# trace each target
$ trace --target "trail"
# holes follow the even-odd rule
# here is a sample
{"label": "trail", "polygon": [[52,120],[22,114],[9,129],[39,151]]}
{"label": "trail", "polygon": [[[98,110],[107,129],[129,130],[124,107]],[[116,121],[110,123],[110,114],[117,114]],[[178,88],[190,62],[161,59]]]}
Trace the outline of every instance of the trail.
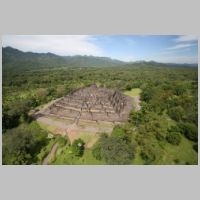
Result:
{"label": "trail", "polygon": [[58,143],[55,143],[52,148],[51,150],[47,156],[43,161],[42,164],[44,165],[48,165],[49,160],[53,157],[58,147]]}

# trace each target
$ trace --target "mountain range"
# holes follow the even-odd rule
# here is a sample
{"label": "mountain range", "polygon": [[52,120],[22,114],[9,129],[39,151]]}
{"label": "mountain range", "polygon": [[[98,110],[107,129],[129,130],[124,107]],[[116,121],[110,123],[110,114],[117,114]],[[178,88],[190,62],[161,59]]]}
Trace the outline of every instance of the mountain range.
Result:
{"label": "mountain range", "polygon": [[42,53],[24,52],[14,48],[10,47],[3,47],[2,50],[2,62],[3,70],[14,69],[34,69],[49,68],[82,67],[110,67],[128,65],[140,65],[167,66],[165,65],[170,66],[196,67],[199,65],[197,64],[186,64],[166,63],[160,63],[153,61],[146,61],[126,62],[106,57],[84,56],[77,55],[75,56],[61,56],[51,53]]}

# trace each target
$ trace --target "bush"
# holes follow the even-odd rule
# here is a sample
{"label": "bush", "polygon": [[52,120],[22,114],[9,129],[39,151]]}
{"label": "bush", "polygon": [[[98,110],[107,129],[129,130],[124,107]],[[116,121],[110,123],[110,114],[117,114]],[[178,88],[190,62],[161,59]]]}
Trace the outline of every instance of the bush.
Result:
{"label": "bush", "polygon": [[67,139],[61,136],[58,136],[56,139],[56,140],[58,143],[60,147],[64,147],[67,143]]}
{"label": "bush", "polygon": [[142,149],[141,154],[140,152],[141,157],[145,162],[145,164],[151,164],[156,158],[156,157],[153,151],[150,147],[144,147],[144,149]]}
{"label": "bush", "polygon": [[129,125],[125,124],[127,125],[122,126],[124,127],[117,125],[119,126],[115,126],[113,130],[111,135],[114,137],[117,137],[122,139],[128,143],[130,143],[132,138],[132,131],[130,129]]}
{"label": "bush", "polygon": [[85,144],[83,140],[79,138],[80,139],[75,140],[72,145],[72,151],[75,156],[77,156],[82,157],[84,153],[84,148],[85,150],[84,146]]}
{"label": "bush", "polygon": [[134,156],[135,149],[133,145],[127,142],[121,138],[112,136],[108,137],[103,136],[103,137],[100,138],[98,145],[94,147],[93,152],[94,157],[97,159],[103,159],[105,160],[107,164],[119,164],[117,165],[126,164],[130,164]]}
{"label": "bush", "polygon": [[97,160],[101,160],[102,159],[101,152],[101,145],[97,142],[94,146],[92,150],[92,153],[95,159],[96,158]]}
{"label": "bush", "polygon": [[143,122],[144,120],[144,116],[142,112],[140,111],[131,111],[129,115],[129,122],[134,125],[137,126]]}
{"label": "bush", "polygon": [[197,143],[193,145],[193,149],[198,153],[198,143]]}
{"label": "bush", "polygon": [[122,138],[126,137],[125,136],[125,132],[123,128],[119,126],[115,126],[112,132],[112,136]]}
{"label": "bush", "polygon": [[184,113],[184,109],[180,106],[178,106],[176,107],[171,108],[168,110],[168,114],[173,120],[177,121],[181,121],[183,118]]}
{"label": "bush", "polygon": [[23,164],[31,164],[37,161],[37,157],[36,156],[40,151],[46,144],[48,140],[47,137],[47,133],[46,133],[42,130],[40,128],[36,123],[33,123],[29,125],[24,124],[16,128],[10,130],[6,132],[3,136],[3,150],[2,148],[3,156],[3,164],[18,164],[16,165]]}
{"label": "bush", "polygon": [[181,132],[182,133],[186,136],[185,137],[189,139],[190,140],[197,142],[198,140],[198,129],[196,125],[192,123],[180,123],[179,125]]}
{"label": "bush", "polygon": [[143,89],[143,90],[141,94],[141,99],[144,101],[148,102],[152,99],[153,93],[154,93],[152,88],[147,88]]}
{"label": "bush", "polygon": [[181,141],[181,138],[180,133],[176,132],[168,132],[167,137],[166,135],[166,140],[170,143],[174,145],[179,145]]}
{"label": "bush", "polygon": [[159,132],[156,132],[155,135],[157,140],[161,141],[165,139],[164,135]]}
{"label": "bush", "polygon": [[131,85],[126,85],[125,89],[129,91],[133,88],[132,87]]}

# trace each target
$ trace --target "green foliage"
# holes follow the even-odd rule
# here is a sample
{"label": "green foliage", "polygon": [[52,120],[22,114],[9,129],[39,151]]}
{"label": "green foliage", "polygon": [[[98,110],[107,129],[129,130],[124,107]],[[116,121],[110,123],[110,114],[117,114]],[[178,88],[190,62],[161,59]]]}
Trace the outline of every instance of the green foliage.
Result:
{"label": "green foliage", "polygon": [[93,155],[97,160],[103,159],[105,160],[107,164],[120,164],[118,165],[125,164],[130,164],[134,156],[135,149],[133,145],[129,142],[126,141],[122,138],[117,136],[111,136],[109,137],[104,135],[99,139],[98,143],[94,146],[93,151]]}
{"label": "green foliage", "polygon": [[72,151],[75,156],[79,156],[79,157],[83,156],[85,147],[84,146],[85,144],[83,140],[81,139],[77,139],[76,141],[75,139],[72,145]]}
{"label": "green foliage", "polygon": [[129,91],[133,88],[132,87],[131,85],[126,85],[126,88],[125,89]]}
{"label": "green foliage", "polygon": [[122,127],[118,126],[115,126],[112,132],[112,136],[122,138],[126,137],[125,136],[125,131]]}
{"label": "green foliage", "polygon": [[176,121],[181,121],[183,118],[184,113],[184,109],[180,106],[176,106],[178,107],[174,107],[168,110],[168,115],[173,119]]}
{"label": "green foliage", "polygon": [[183,133],[187,139],[188,138],[190,140],[197,142],[198,140],[198,129],[196,125],[191,123],[179,123],[179,127],[182,134]]}
{"label": "green foliage", "polygon": [[181,85],[176,85],[174,89],[174,94],[178,96],[183,95],[186,91],[186,87],[185,89],[184,85],[180,84]]}
{"label": "green foliage", "polygon": [[[142,163],[163,163],[174,162],[182,164],[186,162],[193,163],[197,163],[197,154],[193,149],[193,144],[198,142],[198,72],[197,68],[181,67],[170,67],[166,65],[151,63],[130,63],[128,64],[103,58],[75,56],[76,57],[62,57],[51,54],[43,54],[25,53],[9,48],[3,48],[3,62],[2,91],[3,95],[2,110],[3,145],[4,150],[3,157],[4,163],[31,163],[35,162],[36,149],[32,148],[31,143],[32,139],[26,139],[30,144],[31,154],[27,146],[27,151],[13,151],[9,154],[7,146],[12,146],[12,142],[7,138],[11,138],[10,129],[31,122],[29,111],[41,105],[59,97],[66,95],[75,90],[89,85],[95,83],[103,87],[121,90],[126,94],[133,97],[141,95],[141,111],[131,111],[128,125],[115,127],[110,137],[103,135],[94,147],[92,151],[89,149],[85,150],[90,161],[100,163],[130,163],[134,160],[129,159],[129,148],[136,140],[138,147],[134,147],[134,152],[138,160]],[[86,163],[85,154],[81,157],[73,155],[78,154],[80,149],[71,154],[66,150],[61,160],[66,163]],[[188,140],[181,135],[181,144],[171,146],[166,140],[169,132],[182,133]],[[59,139],[59,146],[65,145],[64,139]],[[45,156],[45,148],[42,148],[40,157]],[[20,137],[15,137],[16,143],[20,143]],[[114,153],[120,157],[116,162],[114,157]],[[19,132],[17,127],[12,132]],[[105,148],[109,146],[114,150]],[[38,129],[38,134],[42,131]],[[22,140],[21,144],[25,144]],[[113,144],[115,140],[117,144]],[[111,154],[109,158],[109,150]]]}
{"label": "green foliage", "polygon": [[193,149],[198,153],[198,143],[197,143],[193,145]]}
{"label": "green foliage", "polygon": [[129,122],[136,126],[137,126],[143,122],[144,120],[144,116],[142,112],[140,111],[131,111],[129,115]]}
{"label": "green foliage", "polygon": [[166,140],[170,143],[174,145],[179,145],[181,141],[181,138],[180,133],[176,132],[169,132],[166,137]]}
{"label": "green foliage", "polygon": [[98,141],[93,147],[92,150],[92,155],[96,158],[94,159],[101,160],[102,159],[101,152],[101,145]]}
{"label": "green foliage", "polygon": [[64,147],[67,143],[67,138],[66,138],[62,136],[58,136],[56,137],[56,141],[57,143],[58,141],[59,147]]}
{"label": "green foliage", "polygon": [[44,131],[40,129],[36,123],[32,123],[34,124],[28,125],[24,124],[16,128],[10,130],[6,132],[3,136],[3,151],[2,149],[3,155],[3,164],[32,164],[32,163],[37,161],[36,156],[36,155],[47,142],[47,135]]}
{"label": "green foliage", "polygon": [[30,117],[28,116],[28,112],[31,106],[29,101],[25,100],[19,100],[21,101],[16,101],[9,105],[3,107],[3,113],[2,120],[3,130],[5,131],[7,129],[15,127],[19,125],[20,121],[30,121]]}
{"label": "green foliage", "polygon": [[140,154],[142,158],[145,162],[145,164],[153,164],[153,162],[156,158],[156,156],[152,148],[153,147],[145,146],[142,150]]}
{"label": "green foliage", "polygon": [[152,99],[153,93],[153,89],[151,88],[147,88],[143,89],[143,90],[141,94],[141,99],[144,101],[148,102]]}

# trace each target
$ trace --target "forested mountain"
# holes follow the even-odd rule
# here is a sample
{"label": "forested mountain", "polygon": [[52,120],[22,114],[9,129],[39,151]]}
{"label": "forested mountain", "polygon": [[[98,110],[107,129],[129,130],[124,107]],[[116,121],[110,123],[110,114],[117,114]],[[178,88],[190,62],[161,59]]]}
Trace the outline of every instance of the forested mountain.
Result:
{"label": "forested mountain", "polygon": [[35,69],[60,67],[58,68],[67,67],[108,67],[120,65],[124,64],[124,62],[105,57],[83,56],[78,55],[76,56],[60,56],[50,53],[41,53],[23,52],[19,50],[15,49],[11,47],[6,47],[2,49],[3,64],[4,70],[7,69],[12,69],[16,68],[21,69],[31,69],[35,68]]}
{"label": "forested mountain", "polygon": [[156,67],[157,66],[162,67],[160,66],[167,67],[165,66],[178,67],[196,67],[199,65],[195,64],[183,64],[167,63],[169,64],[160,63],[153,61],[148,61],[124,62],[119,60],[113,59],[106,57],[84,56],[79,55],[73,56],[59,56],[55,54],[49,53],[39,53],[27,52],[23,52],[17,49],[15,49],[11,47],[6,47],[2,49],[3,72],[4,71],[6,71],[10,69],[15,70],[13,69],[21,70],[44,69],[59,68],[82,67],[110,67],[127,65],[128,66],[135,67],[142,66],[140,67],[148,66],[152,66]]}

